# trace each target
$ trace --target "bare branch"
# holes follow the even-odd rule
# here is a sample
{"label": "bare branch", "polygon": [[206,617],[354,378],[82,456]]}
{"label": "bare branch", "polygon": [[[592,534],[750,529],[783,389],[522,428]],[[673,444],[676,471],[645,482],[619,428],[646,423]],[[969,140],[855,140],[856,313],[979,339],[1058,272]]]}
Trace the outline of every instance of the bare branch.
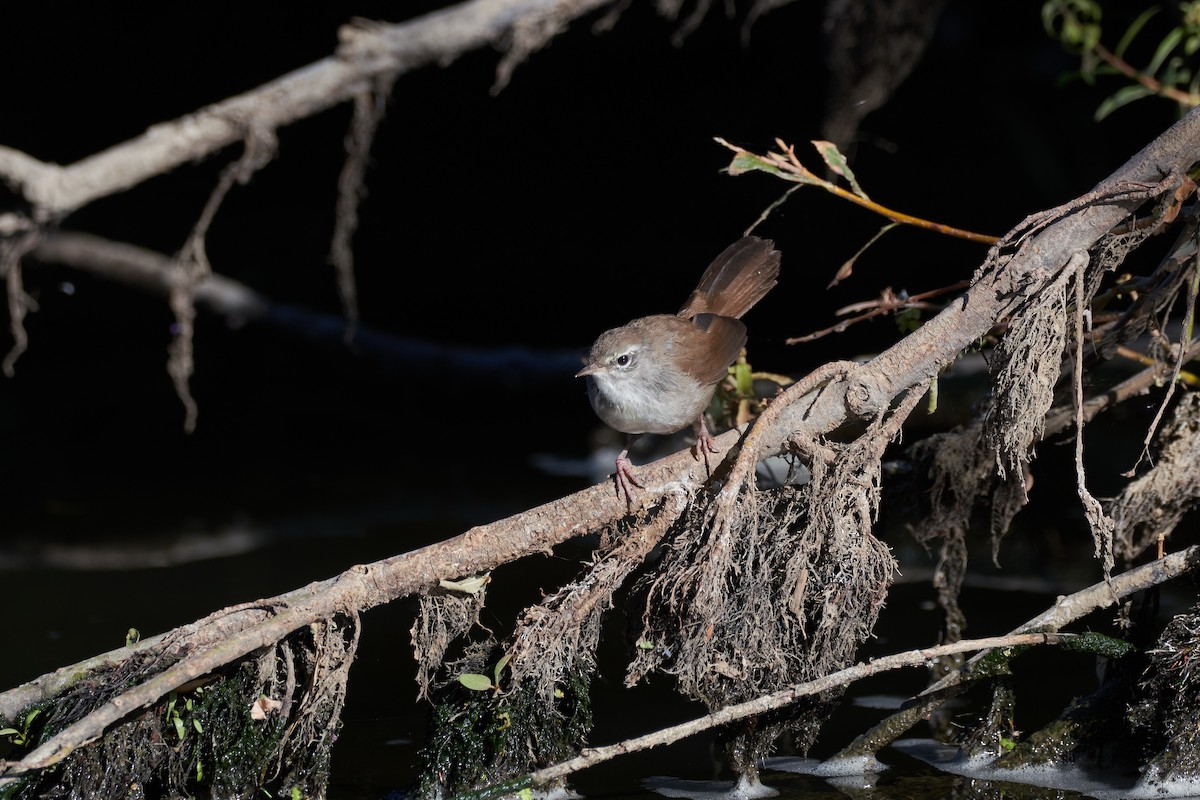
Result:
{"label": "bare branch", "polygon": [[[342,43],[337,54],[300,68],[255,89],[211,105],[189,115],[151,127],[144,134],[65,167],[39,161],[19,151],[0,145],[0,177],[47,217],[62,217],[100,198],[121,192],[191,161],[202,159],[244,138],[246,130],[273,130],[355,98],[383,75],[397,76],[431,63],[446,64],[466,52],[501,39],[519,25],[528,25],[541,18],[571,19],[607,5],[613,0],[473,0],[399,24],[343,27],[339,34]],[[0,214],[0,229],[13,221]]]}

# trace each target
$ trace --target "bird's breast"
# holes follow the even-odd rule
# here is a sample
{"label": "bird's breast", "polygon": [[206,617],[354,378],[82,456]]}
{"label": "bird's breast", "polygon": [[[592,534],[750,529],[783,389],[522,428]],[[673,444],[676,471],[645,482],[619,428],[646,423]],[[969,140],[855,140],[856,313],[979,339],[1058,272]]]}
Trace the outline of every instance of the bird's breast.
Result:
{"label": "bird's breast", "polygon": [[601,373],[588,376],[588,395],[593,409],[606,424],[621,432],[631,434],[649,433],[670,434],[689,426],[697,420],[707,407],[713,392],[713,387],[702,385],[681,371],[656,370],[632,375]]}

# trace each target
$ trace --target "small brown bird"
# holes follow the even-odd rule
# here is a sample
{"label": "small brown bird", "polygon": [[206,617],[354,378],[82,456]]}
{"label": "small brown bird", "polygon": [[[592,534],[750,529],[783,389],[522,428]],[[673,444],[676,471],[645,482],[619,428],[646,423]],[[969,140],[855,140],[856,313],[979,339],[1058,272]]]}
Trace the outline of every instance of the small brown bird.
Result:
{"label": "small brown bird", "polygon": [[748,235],[731,245],[715,259],[677,315],[655,315],[636,319],[621,327],[606,331],[597,339],[577,377],[586,377],[589,401],[599,417],[611,427],[627,435],[627,446],[616,459],[615,483],[632,503],[631,486],[642,487],[633,475],[627,449],[633,438],[642,433],[670,434],[693,424],[698,439],[693,452],[709,466],[708,454],[716,451],[703,418],[718,383],[724,378],[747,340],[746,327],[739,319],[777,283],[781,258],[772,241]]}

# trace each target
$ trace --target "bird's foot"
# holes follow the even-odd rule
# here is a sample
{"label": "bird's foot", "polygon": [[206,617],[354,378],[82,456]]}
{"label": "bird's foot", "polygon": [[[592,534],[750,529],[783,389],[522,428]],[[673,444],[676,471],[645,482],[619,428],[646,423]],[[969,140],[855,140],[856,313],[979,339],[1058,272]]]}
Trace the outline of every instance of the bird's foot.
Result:
{"label": "bird's foot", "polygon": [[702,417],[695,425],[696,443],[692,449],[693,457],[699,460],[703,458],[707,472],[711,476],[712,474],[712,467],[710,461],[710,454],[714,454],[719,452],[715,446],[713,438],[708,430]]}
{"label": "bird's foot", "polygon": [[644,488],[634,475],[632,462],[627,457],[628,450],[623,450],[618,456],[615,463],[614,481],[618,496],[624,493],[628,506],[633,506],[633,487]]}

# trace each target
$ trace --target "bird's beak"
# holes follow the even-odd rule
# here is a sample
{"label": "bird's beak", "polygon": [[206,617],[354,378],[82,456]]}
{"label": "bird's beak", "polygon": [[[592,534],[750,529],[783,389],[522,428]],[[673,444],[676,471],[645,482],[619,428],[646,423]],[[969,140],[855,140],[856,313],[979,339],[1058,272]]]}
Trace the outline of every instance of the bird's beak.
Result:
{"label": "bird's beak", "polygon": [[589,364],[576,373],[574,377],[578,378],[593,374],[601,370],[600,365],[594,364]]}

